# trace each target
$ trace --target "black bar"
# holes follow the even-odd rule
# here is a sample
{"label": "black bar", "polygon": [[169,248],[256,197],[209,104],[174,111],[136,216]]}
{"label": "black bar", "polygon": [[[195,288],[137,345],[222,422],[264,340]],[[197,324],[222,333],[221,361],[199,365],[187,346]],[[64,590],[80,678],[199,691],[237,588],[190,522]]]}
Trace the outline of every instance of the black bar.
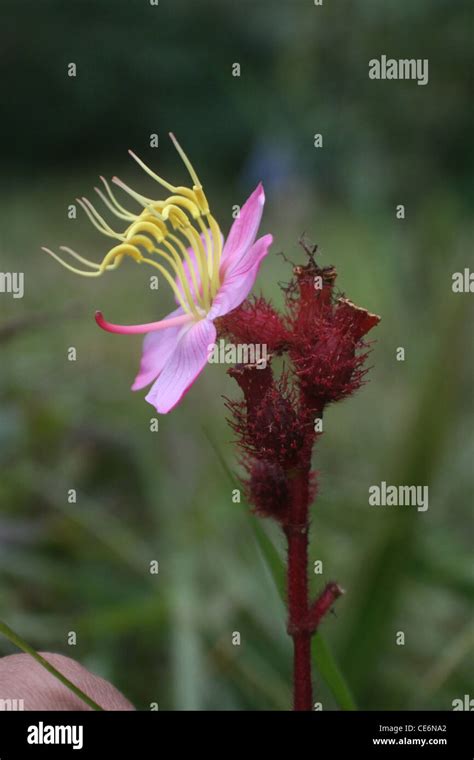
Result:
{"label": "black bar", "polygon": [[99,754],[111,758],[159,758],[171,756],[187,748],[192,751],[191,760],[196,753],[224,758],[240,749],[242,760],[254,754],[257,746],[265,749],[265,760],[273,748],[280,752],[285,748],[291,751],[292,758],[302,757],[317,760],[335,757],[351,758],[355,756],[381,758],[449,758],[453,760],[470,760],[474,757],[473,718],[471,712],[319,712],[305,713],[277,712],[73,712],[18,712],[0,712],[0,760],[22,760],[25,756],[42,758],[95,757]]}

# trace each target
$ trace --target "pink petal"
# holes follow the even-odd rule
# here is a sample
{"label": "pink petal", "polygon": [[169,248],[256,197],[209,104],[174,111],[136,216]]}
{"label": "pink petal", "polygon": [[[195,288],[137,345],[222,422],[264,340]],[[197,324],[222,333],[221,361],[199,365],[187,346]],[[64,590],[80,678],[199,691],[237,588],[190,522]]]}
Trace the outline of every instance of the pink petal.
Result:
{"label": "pink petal", "polygon": [[269,248],[273,241],[273,237],[269,234],[260,238],[254,244],[237,263],[233,263],[225,277],[224,281],[213,302],[208,318],[213,319],[226,314],[241,304],[245,299],[252,288],[258,273],[261,262],[268,252]]}
{"label": "pink petal", "polygon": [[238,218],[236,218],[229,232],[224,246],[221,265],[221,280],[230,266],[238,262],[243,254],[253,245],[257,234],[263,212],[263,208],[265,201],[265,196],[262,184],[260,183],[242,207]]}
{"label": "pink petal", "polygon": [[[182,329],[182,326],[176,326],[157,332],[151,332],[146,335],[144,339],[140,367],[139,371],[132,386],[132,390],[136,391],[145,387],[155,380],[168,360],[176,346],[179,333]],[[169,314],[166,319],[175,317],[183,313],[183,309],[180,307]]]}
{"label": "pink petal", "polygon": [[183,328],[173,351],[165,366],[146,397],[147,401],[155,407],[158,412],[163,414],[168,412],[178,403],[194,382],[206,365],[209,353],[209,346],[215,342],[216,334],[216,328],[210,320],[202,319],[194,324],[191,328],[187,327]]}

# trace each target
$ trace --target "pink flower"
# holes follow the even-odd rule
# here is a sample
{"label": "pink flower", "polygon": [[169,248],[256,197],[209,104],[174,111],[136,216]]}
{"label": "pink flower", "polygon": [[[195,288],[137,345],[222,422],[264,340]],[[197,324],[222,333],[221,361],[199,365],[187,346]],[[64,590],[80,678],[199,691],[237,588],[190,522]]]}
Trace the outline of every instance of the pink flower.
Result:
{"label": "pink flower", "polygon": [[[209,353],[209,346],[215,342],[216,334],[214,320],[239,306],[249,293],[257,276],[259,267],[272,242],[272,235],[266,235],[254,242],[262,214],[264,202],[263,186],[259,185],[242,208],[239,218],[235,220],[223,248],[220,270],[220,287],[211,302],[209,310],[197,318],[184,312],[180,306],[159,322],[129,327],[108,324],[99,312],[96,316],[97,323],[104,329],[123,334],[146,332],[139,372],[132,386],[132,390],[139,390],[154,382],[145,399],[160,413],[167,413],[178,403],[195,381],[206,365]],[[188,285],[193,285],[188,274]]]}
{"label": "pink flower", "polygon": [[[203,370],[216,337],[215,319],[229,313],[244,301],[254,284],[260,265],[272,242],[271,234],[255,240],[262,216],[265,197],[262,185],[258,185],[244,205],[232,226],[224,244],[218,224],[212,216],[200,182],[191,164],[175,139],[171,136],[193,180],[193,188],[176,187],[164,181],[135,156],[131,154],[147,173],[173,193],[165,201],[154,201],[132,190],[115,177],[112,181],[135,199],[144,209],[138,214],[134,214],[123,207],[116,199],[107,183],[103,180],[108,197],[96,190],[111,212],[129,223],[123,233],[115,232],[86,198],[79,200],[93,224],[104,234],[120,241],[104,258],[101,264],[95,264],[66,247],[61,249],[86,265],[88,270],[76,269],[48,249],[44,249],[68,269],[83,276],[96,277],[118,266],[126,255],[156,267],[172,287],[178,307],[159,322],[128,326],[108,323],[98,311],[95,320],[106,331],[122,334],[146,333],[139,372],[132,386],[132,390],[139,390],[153,383],[146,399],[160,413],[166,413],[176,406]],[[168,270],[155,259],[143,255],[141,248],[166,260]]]}

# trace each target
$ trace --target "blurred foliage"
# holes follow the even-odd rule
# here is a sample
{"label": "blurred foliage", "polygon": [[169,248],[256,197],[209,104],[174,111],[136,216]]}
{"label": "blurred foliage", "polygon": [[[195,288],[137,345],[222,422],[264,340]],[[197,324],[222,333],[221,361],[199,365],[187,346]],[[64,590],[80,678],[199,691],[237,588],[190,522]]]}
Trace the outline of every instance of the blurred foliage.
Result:
{"label": "blurred foliage", "polygon": [[[67,244],[98,259],[106,247],[84,219],[67,220],[67,206],[96,183],[96,175],[120,173],[145,189],[148,182],[125,157],[129,145],[170,179],[184,175],[165,135],[172,128],[191,156],[224,229],[230,225],[232,204],[241,203],[260,178],[268,191],[263,230],[275,233],[274,253],[282,250],[294,261],[302,257],[296,242],[303,229],[321,246],[323,262],[337,265],[340,286],[355,302],[381,314],[369,383],[355,398],[330,410],[314,461],[322,479],[312,525],[312,560],[323,559],[325,576],[311,576],[314,589],[334,578],[348,591],[322,629],[361,708],[451,708],[452,700],[472,691],[472,609],[474,590],[470,540],[473,448],[471,406],[473,367],[469,328],[473,296],[452,294],[451,274],[466,267],[472,235],[472,113],[467,107],[471,4],[435,0],[311,4],[310,0],[221,2],[96,0],[3,2],[0,34],[3,100],[9,116],[3,120],[0,249],[2,271],[25,271],[25,298],[0,294],[0,589],[1,617],[38,649],[67,653],[111,680],[142,710],[157,700],[162,709],[284,709],[290,704],[291,653],[281,600],[259,550],[245,505],[233,505],[227,469],[237,470],[221,396],[238,394],[223,367],[210,367],[176,411],[159,420],[159,433],[149,432],[153,408],[128,390],[139,360],[140,339],[106,335],[97,330],[91,316],[98,306],[116,322],[148,321],[167,313],[171,300],[151,292],[140,268],[131,266],[93,283],[70,276],[38,251],[41,244]],[[430,58],[430,82],[425,88],[410,82],[373,82],[367,78],[368,59],[381,56]],[[380,482],[430,485],[429,511],[368,507],[368,486]],[[257,287],[281,304],[278,282],[289,280],[288,264],[272,254],[263,266]],[[336,703],[318,676],[315,693],[328,710]],[[274,526],[263,527],[282,556],[285,548]],[[395,204],[406,204],[406,220],[395,219]],[[313,134],[324,134],[324,149],[313,149]],[[148,149],[150,133],[159,133],[159,149]],[[67,78],[67,63],[76,62],[79,76]],[[78,632],[77,647],[67,646],[68,631]],[[395,361],[396,347],[405,346],[406,362]],[[242,646],[231,646],[232,630],[241,632]],[[396,631],[405,631],[406,646],[396,646]],[[149,575],[149,562],[158,559],[160,574]],[[230,75],[233,62],[241,62],[241,78]],[[67,503],[70,488],[77,488],[77,504]],[[77,362],[66,359],[69,346],[77,348]],[[1,640],[0,653],[13,651]]]}

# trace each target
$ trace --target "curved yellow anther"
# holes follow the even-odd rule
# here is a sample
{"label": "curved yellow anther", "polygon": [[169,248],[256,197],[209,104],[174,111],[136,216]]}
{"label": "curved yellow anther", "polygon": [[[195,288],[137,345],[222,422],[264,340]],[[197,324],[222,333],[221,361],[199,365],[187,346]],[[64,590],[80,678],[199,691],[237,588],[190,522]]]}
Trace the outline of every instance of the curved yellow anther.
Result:
{"label": "curved yellow anther", "polygon": [[194,219],[196,219],[201,216],[200,210],[196,204],[191,200],[182,196],[178,195],[172,195],[164,201],[164,207],[163,216],[166,209],[169,205],[173,205],[182,206],[189,212]]}
{"label": "curved yellow anther", "polygon": [[177,206],[173,204],[169,204],[164,208],[163,213],[163,218],[170,221],[174,229],[179,229],[182,227],[186,227],[190,225],[190,222],[188,217],[182,209]]}
{"label": "curved yellow anther", "polygon": [[117,256],[129,256],[138,262],[143,261],[143,256],[137,248],[128,243],[122,243],[110,249],[102,261],[100,265],[101,270],[106,269],[109,264],[112,263]]}
{"label": "curved yellow anther", "polygon": [[149,222],[157,227],[161,232],[164,238],[169,232],[168,228],[161,215],[148,207],[143,209],[143,210],[137,218],[137,221]]}
{"label": "curved yellow anther", "polygon": [[[157,225],[156,226],[153,222],[147,221],[138,220],[129,227],[126,232],[126,238],[128,239],[132,236],[138,231],[147,233],[153,237],[157,243],[161,243],[165,236],[162,229]],[[166,227],[165,232],[166,234]]]}
{"label": "curved yellow anther", "polygon": [[127,238],[127,242],[136,247],[141,246],[149,253],[153,252],[155,248],[155,243],[148,237],[145,235],[136,234],[129,238]]}
{"label": "curved yellow anther", "polygon": [[201,213],[205,215],[209,213],[209,207],[207,199],[201,186],[194,186],[193,190],[195,197],[196,202],[201,211]]}

